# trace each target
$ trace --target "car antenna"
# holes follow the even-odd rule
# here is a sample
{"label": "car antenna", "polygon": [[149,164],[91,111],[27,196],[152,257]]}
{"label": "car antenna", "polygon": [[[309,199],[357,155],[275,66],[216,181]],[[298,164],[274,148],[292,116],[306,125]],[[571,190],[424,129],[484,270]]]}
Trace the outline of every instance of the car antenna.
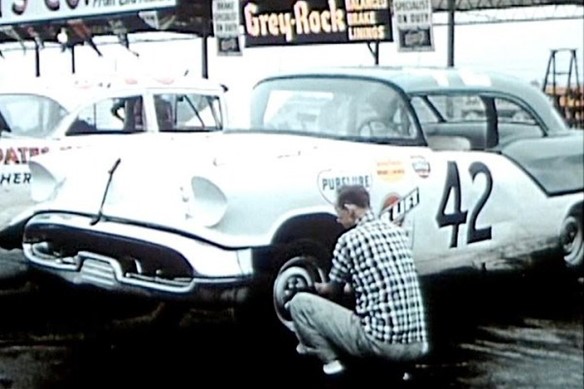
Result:
{"label": "car antenna", "polygon": [[111,182],[115,171],[119,165],[121,161],[121,158],[118,158],[114,163],[110,170],[108,172],[109,175],[103,195],[101,203],[98,211],[95,217],[90,221],[90,225],[93,226],[98,223],[101,219],[103,215],[103,209],[104,205]]}

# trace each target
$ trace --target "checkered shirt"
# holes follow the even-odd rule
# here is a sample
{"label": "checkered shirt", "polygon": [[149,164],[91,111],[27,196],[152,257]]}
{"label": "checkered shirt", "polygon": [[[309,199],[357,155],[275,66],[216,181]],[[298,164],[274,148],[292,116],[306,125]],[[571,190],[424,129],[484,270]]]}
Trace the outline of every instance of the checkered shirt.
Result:
{"label": "checkered shirt", "polygon": [[427,341],[425,313],[418,276],[408,243],[408,239],[404,230],[393,223],[379,220],[371,210],[358,219],[357,225],[340,236],[335,247],[329,278],[332,282],[350,283],[354,290],[356,299],[356,313],[360,318],[366,332],[378,340],[390,343],[406,343]]}

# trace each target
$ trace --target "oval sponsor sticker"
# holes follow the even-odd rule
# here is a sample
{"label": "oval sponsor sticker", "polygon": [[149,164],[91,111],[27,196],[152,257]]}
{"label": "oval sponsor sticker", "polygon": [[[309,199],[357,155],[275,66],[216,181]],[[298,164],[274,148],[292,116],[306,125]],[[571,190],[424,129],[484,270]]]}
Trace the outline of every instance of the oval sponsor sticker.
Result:
{"label": "oval sponsor sticker", "polygon": [[422,178],[427,178],[430,174],[431,170],[430,163],[422,156],[412,156],[411,159],[413,170]]}
{"label": "oval sponsor sticker", "polygon": [[321,195],[330,203],[334,204],[338,188],[344,185],[361,185],[368,189],[372,186],[373,178],[370,173],[361,171],[339,171],[327,170],[319,173],[318,178],[318,185]]}

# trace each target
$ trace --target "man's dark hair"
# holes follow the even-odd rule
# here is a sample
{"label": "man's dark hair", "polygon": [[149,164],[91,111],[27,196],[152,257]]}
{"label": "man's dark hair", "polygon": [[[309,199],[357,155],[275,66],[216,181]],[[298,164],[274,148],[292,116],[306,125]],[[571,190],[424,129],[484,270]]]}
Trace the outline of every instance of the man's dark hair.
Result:
{"label": "man's dark hair", "polygon": [[366,188],[361,185],[344,185],[339,188],[337,192],[337,207],[343,208],[347,204],[352,204],[357,206],[361,208],[370,208],[370,197],[368,192]]}

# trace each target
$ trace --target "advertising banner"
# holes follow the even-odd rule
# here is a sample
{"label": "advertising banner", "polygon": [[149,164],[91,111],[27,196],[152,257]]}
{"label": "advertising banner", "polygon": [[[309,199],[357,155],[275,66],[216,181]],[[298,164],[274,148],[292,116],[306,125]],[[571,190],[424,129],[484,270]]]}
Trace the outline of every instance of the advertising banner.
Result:
{"label": "advertising banner", "polygon": [[432,4],[431,0],[393,0],[393,9],[395,17],[398,40],[398,51],[434,51],[434,46],[432,16]]}
{"label": "advertising banner", "polygon": [[242,14],[244,18],[245,42],[245,47],[318,44],[349,43],[383,41],[393,42],[390,0],[317,0],[309,1],[280,0],[276,2],[267,0],[241,0]]}
{"label": "advertising banner", "polygon": [[218,55],[241,55],[241,49],[239,41],[240,29],[240,15],[239,0],[212,0],[212,11],[214,35],[217,40]]}
{"label": "advertising banner", "polygon": [[14,25],[26,23],[44,22],[56,20],[61,20],[77,18],[101,16],[117,14],[129,12],[134,12],[167,8],[176,6],[177,0],[0,0],[0,25]]}

